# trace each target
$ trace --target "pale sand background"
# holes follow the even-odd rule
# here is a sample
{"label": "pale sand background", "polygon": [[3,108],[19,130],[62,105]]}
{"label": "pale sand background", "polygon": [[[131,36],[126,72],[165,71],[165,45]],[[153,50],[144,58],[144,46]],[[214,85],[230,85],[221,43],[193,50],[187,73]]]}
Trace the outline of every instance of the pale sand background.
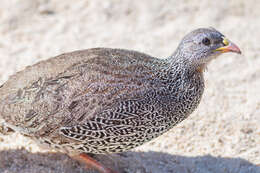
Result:
{"label": "pale sand background", "polygon": [[[214,26],[242,48],[243,55],[225,54],[210,64],[205,74],[206,88],[203,99],[198,109],[191,116],[168,133],[133,151],[110,157],[99,156],[97,157],[121,172],[154,173],[260,173],[260,146],[260,42],[260,0],[231,0],[227,1],[191,0],[156,0],[87,0],[0,0],[0,83],[6,81],[10,75],[22,69],[26,66],[59,54],[75,50],[96,47],[111,47],[133,49],[160,57],[166,57],[174,51],[181,38],[188,32],[196,28]],[[0,173],[76,173],[87,172],[78,162],[63,154],[55,153],[50,154],[45,150],[38,148],[34,142],[17,134],[0,138]]]}

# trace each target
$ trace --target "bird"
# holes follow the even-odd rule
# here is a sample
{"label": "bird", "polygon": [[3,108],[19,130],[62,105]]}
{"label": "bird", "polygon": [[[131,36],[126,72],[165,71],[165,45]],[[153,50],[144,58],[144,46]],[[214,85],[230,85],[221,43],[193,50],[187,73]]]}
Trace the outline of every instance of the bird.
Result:
{"label": "bird", "polygon": [[2,133],[9,130],[18,132],[36,141],[40,144],[82,159],[86,164],[102,173],[110,173],[115,171],[103,165],[89,156],[87,154],[104,154],[125,152],[143,144],[163,134],[188,117],[198,106],[201,100],[205,87],[203,74],[209,62],[225,52],[241,53],[239,48],[216,29],[211,28],[199,28],[192,31],[183,38],[175,51],[168,58],[158,58],[139,52],[131,50],[110,48],[93,48],[66,53],[34,64],[11,76],[0,88],[0,118]]}

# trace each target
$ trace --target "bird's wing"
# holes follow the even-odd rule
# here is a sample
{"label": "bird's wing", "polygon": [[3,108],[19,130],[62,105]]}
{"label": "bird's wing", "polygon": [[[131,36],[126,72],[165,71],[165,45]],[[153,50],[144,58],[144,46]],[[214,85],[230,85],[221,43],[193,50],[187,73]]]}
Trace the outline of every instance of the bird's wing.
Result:
{"label": "bird's wing", "polygon": [[0,89],[0,106],[1,116],[6,122],[11,124],[24,133],[36,135],[44,135],[52,132],[62,126],[70,126],[80,124],[86,120],[96,115],[102,110],[107,109],[118,102],[122,98],[138,97],[137,93],[148,85],[146,81],[153,77],[152,67],[157,64],[157,59],[141,53],[130,51],[114,49],[107,49],[102,48],[98,49],[93,49],[65,54],[56,57],[39,63],[29,67],[22,71],[12,76]]}

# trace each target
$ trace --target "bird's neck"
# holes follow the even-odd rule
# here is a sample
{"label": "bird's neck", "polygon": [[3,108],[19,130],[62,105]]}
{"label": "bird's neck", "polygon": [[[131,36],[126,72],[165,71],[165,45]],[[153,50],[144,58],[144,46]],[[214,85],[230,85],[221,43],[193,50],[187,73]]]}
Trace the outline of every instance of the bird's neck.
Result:
{"label": "bird's neck", "polygon": [[181,51],[176,51],[176,52],[167,58],[166,60],[168,63],[168,70],[177,71],[175,70],[181,69],[183,70],[183,74],[184,73],[187,75],[192,75],[196,74],[203,75],[203,73],[205,69],[206,65],[204,64],[201,65],[192,63],[193,62],[189,61],[190,58],[186,55],[180,52]]}

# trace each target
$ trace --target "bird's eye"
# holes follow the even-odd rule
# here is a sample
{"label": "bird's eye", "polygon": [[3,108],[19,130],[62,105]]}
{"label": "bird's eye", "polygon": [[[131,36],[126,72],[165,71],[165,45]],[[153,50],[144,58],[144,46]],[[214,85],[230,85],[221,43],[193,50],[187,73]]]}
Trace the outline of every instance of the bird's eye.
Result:
{"label": "bird's eye", "polygon": [[203,44],[207,46],[210,45],[210,41],[207,37],[203,39],[202,42]]}

